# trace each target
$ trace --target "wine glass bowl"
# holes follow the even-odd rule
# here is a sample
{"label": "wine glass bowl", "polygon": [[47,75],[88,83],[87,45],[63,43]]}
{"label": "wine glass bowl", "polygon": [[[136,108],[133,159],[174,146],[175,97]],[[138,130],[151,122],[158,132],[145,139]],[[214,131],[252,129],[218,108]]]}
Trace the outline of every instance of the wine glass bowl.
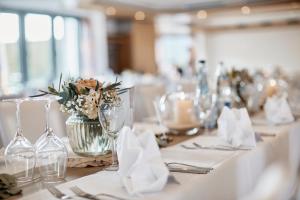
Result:
{"label": "wine glass bowl", "polygon": [[123,109],[122,105],[116,105],[106,104],[102,104],[100,107],[99,119],[103,129],[104,129],[109,136],[114,138],[116,137],[118,132],[124,125],[125,119],[123,114]]}
{"label": "wine glass bowl", "polygon": [[51,104],[54,101],[58,98],[51,96],[45,96],[45,97],[33,99],[39,101],[46,101],[45,106],[45,113],[46,125],[45,130],[39,138],[35,144],[36,150],[37,163],[41,177],[44,183],[54,183],[63,181],[64,179],[67,166],[67,162],[68,154],[67,149],[61,139],[54,134],[53,129],[49,125],[49,115]]}
{"label": "wine glass bowl", "polygon": [[14,174],[18,183],[22,183],[31,182],[33,178],[34,174],[35,162],[35,150],[31,143],[25,138],[23,137],[17,137],[12,141],[10,142],[5,151],[5,158],[6,166],[9,171]]}
{"label": "wine glass bowl", "polygon": [[65,176],[67,161],[67,150],[62,141],[54,135],[52,129],[47,129],[46,135],[44,138],[37,147],[36,152],[37,150],[37,162],[39,169],[41,177],[44,183],[53,183],[60,182],[64,180]]}
{"label": "wine glass bowl", "polygon": [[112,167],[117,167],[118,165],[116,150],[116,140],[118,136],[119,131],[121,130],[125,123],[126,115],[127,115],[126,110],[123,104],[123,103],[122,99],[120,102],[114,103],[102,103],[99,107],[99,120],[102,127],[105,132],[109,137],[111,139],[112,163]]}
{"label": "wine glass bowl", "polygon": [[20,107],[22,102],[27,99],[14,99],[12,100],[7,100],[7,102],[12,102],[16,103],[16,109],[17,129],[16,133],[12,141],[8,145],[5,150],[5,161],[6,167],[10,173],[15,176],[18,184],[26,183],[28,182],[32,182],[34,174],[34,169],[36,164],[35,149],[33,145],[23,136],[21,124],[20,113]]}

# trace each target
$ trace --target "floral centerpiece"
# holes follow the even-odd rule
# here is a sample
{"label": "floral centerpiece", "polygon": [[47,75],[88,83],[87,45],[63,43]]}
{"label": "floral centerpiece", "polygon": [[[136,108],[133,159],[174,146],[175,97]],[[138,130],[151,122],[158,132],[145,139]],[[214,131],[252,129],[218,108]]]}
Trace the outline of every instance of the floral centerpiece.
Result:
{"label": "floral centerpiece", "polygon": [[66,122],[68,138],[73,151],[78,154],[84,156],[94,156],[106,154],[109,149],[110,145],[108,138],[102,130],[98,117],[98,109],[101,103],[119,104],[121,100],[119,95],[127,91],[127,88],[121,89],[121,82],[116,80],[114,83],[107,83],[101,82],[95,79],[84,79],[80,78],[76,79],[70,78],[62,83],[62,75],[60,78],[59,85],[57,89],[52,85],[48,87],[48,91],[38,90],[42,93],[36,96],[48,95],[48,94],[61,97],[58,101],[61,111],[70,114],[70,115]]}
{"label": "floral centerpiece", "polygon": [[246,90],[246,86],[253,83],[253,77],[249,74],[248,70],[244,69],[240,70],[232,69],[229,73],[228,71],[228,75],[230,79],[231,85],[237,95],[235,99],[235,103],[236,103],[238,107],[243,107],[247,106],[247,100],[248,96]]}

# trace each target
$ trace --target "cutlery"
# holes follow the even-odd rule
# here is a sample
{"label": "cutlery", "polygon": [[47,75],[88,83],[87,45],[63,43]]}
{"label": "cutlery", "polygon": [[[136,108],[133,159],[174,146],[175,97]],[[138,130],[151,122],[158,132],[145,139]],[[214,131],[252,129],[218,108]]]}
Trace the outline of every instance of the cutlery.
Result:
{"label": "cutlery", "polygon": [[219,145],[216,147],[226,148],[236,150],[234,151],[239,150],[247,151],[251,150],[251,148],[246,146],[242,147],[244,146],[240,147],[236,147],[225,145]]}
{"label": "cutlery", "polygon": [[276,134],[272,133],[267,133],[259,132],[256,134],[258,134],[262,137],[276,137]]}
{"label": "cutlery", "polygon": [[57,187],[52,186],[47,188],[50,193],[54,196],[59,199],[72,199],[72,197],[68,195],[65,194],[56,188]]}
{"label": "cutlery", "polygon": [[213,146],[203,146],[195,142],[194,141],[193,145],[198,148],[201,149],[213,150],[228,151],[246,150],[250,150],[252,149],[241,147],[235,147],[223,145]]}
{"label": "cutlery", "polygon": [[[183,163],[172,162],[170,163],[165,163],[170,172],[176,172],[187,173],[202,174],[206,174],[210,172],[214,168],[200,167],[192,165],[185,164]],[[195,147],[194,147],[191,149],[199,149]],[[117,171],[115,170],[106,170],[109,171]],[[183,166],[182,167],[178,167],[178,164],[179,165]],[[177,166],[170,166],[172,165],[177,165]]]}
{"label": "cutlery", "polygon": [[228,147],[224,147],[212,146],[203,146],[199,144],[194,142],[195,143],[192,143],[194,146],[200,149],[214,150],[229,151],[235,151],[236,149]]}
{"label": "cutlery", "polygon": [[181,146],[182,147],[189,150],[194,150],[199,149],[197,147],[193,147],[187,146],[183,144],[179,146]]}
{"label": "cutlery", "polygon": [[183,163],[173,162],[169,162],[171,163],[166,163],[166,164],[168,168],[171,172],[191,173],[196,174],[206,174],[210,172],[214,168],[206,167],[201,167],[187,164]]}
{"label": "cutlery", "polygon": [[175,168],[171,167],[169,169],[170,172],[188,173],[193,174],[207,174],[211,171],[207,170],[193,169],[188,169],[173,167]]}
{"label": "cutlery", "polygon": [[70,188],[74,193],[80,197],[86,198],[87,199],[96,200],[100,200],[102,199],[97,196],[104,196],[109,197],[116,200],[128,200],[124,198],[123,198],[110,194],[105,193],[101,193],[94,195],[91,194],[84,191],[77,186],[74,186]]}
{"label": "cutlery", "polygon": [[213,147],[203,146],[196,143],[193,143],[194,146],[190,146],[182,145],[180,146],[182,147],[189,150],[205,149],[206,150],[214,150],[229,151],[235,151],[236,149],[221,147]]}

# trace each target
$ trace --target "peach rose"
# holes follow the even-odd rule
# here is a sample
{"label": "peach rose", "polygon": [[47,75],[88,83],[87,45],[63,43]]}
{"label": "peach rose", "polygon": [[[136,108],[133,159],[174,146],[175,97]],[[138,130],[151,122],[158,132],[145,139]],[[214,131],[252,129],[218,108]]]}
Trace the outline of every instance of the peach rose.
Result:
{"label": "peach rose", "polygon": [[[90,89],[94,89],[95,90],[97,86],[97,80],[93,79],[87,79],[83,80],[78,80],[75,85],[76,85],[77,92],[80,93],[81,90],[86,88]],[[102,83],[98,82],[99,84],[99,88],[101,88],[101,84]]]}

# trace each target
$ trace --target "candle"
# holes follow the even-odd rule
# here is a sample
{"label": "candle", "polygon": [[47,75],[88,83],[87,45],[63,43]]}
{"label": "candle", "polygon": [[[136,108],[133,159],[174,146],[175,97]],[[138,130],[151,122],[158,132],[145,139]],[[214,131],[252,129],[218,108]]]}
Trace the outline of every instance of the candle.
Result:
{"label": "candle", "polygon": [[175,102],[175,110],[174,114],[175,122],[179,124],[189,124],[193,123],[194,119],[193,121],[193,101],[191,100],[182,99]]}
{"label": "candle", "polygon": [[266,89],[266,93],[268,97],[270,97],[277,93],[278,89],[276,80],[272,79],[271,79],[268,84]]}

